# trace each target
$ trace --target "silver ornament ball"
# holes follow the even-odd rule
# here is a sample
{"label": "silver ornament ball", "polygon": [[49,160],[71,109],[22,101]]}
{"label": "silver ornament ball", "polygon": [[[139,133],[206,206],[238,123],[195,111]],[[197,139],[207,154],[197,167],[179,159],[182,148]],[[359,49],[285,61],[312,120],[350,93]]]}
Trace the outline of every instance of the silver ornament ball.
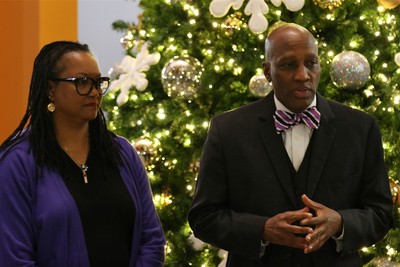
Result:
{"label": "silver ornament ball", "polygon": [[267,81],[266,77],[262,74],[256,74],[250,79],[249,84],[249,89],[251,93],[257,97],[265,97],[268,93],[272,91],[272,85],[271,83]]}
{"label": "silver ornament ball", "polygon": [[396,64],[399,66],[400,66],[400,52],[396,54],[394,59]]}
{"label": "silver ornament ball", "polygon": [[162,70],[161,76],[162,82],[163,87],[168,96],[172,98],[181,99],[193,100],[197,97],[200,85],[200,79],[202,74],[204,70],[202,65],[199,60],[193,57],[187,56],[174,56],[171,60],[167,62]]}
{"label": "silver ornament ball", "polygon": [[371,68],[367,59],[361,54],[357,52],[353,51],[344,51],[334,57],[332,63],[330,71],[330,76],[333,82],[336,86],[340,88],[352,90],[356,90],[362,88],[366,83],[370,75]]}

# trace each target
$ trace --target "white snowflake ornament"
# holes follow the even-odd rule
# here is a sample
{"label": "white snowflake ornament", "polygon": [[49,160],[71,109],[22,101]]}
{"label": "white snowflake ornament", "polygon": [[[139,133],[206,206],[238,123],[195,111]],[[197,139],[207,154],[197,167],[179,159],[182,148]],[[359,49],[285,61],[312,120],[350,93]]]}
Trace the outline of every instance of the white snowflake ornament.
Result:
{"label": "white snowflake ornament", "polygon": [[286,7],[289,11],[296,12],[300,10],[301,10],[305,3],[305,0],[270,0],[272,4],[276,6],[277,7],[279,7],[281,5],[282,1]]}
{"label": "white snowflake ornament", "polygon": [[224,250],[220,249],[218,252],[218,256],[223,259],[222,260],[219,264],[218,267],[226,267],[228,255],[228,252]]}
{"label": "white snowflake ornament", "polygon": [[192,245],[193,249],[197,251],[201,251],[204,247],[206,244],[202,241],[194,236],[193,232],[189,237],[188,240],[191,245]]}
{"label": "white snowflake ornament", "polygon": [[126,55],[122,60],[120,64],[117,64],[117,68],[121,70],[120,76],[115,80],[111,82],[110,87],[110,91],[121,91],[117,98],[117,104],[120,106],[124,104],[128,101],[128,97],[130,88],[135,87],[139,91],[144,91],[147,87],[148,81],[144,72],[149,70],[150,65],[154,65],[158,63],[161,57],[159,53],[150,54],[147,48],[149,44],[144,43],[141,48],[139,53],[137,54],[136,58]]}
{"label": "white snowflake ornament", "polygon": [[215,17],[222,17],[226,15],[231,7],[232,6],[234,10],[238,10],[242,5],[244,0],[213,0],[210,4],[209,9],[211,14]]}
{"label": "white snowflake ornament", "polygon": [[268,27],[268,21],[264,15],[268,13],[269,12],[269,8],[267,4],[262,0],[250,0],[248,4],[246,6],[244,11],[246,15],[250,16],[249,22],[248,24],[251,31],[257,34],[260,33],[264,32]]}
{"label": "white snowflake ornament", "polygon": [[[248,22],[249,28],[253,33],[258,34],[264,32],[268,27],[268,21],[265,16],[269,11],[269,8],[265,0],[249,0],[245,7],[244,11],[246,15],[250,16],[249,23]],[[209,7],[210,13],[215,17],[219,18],[225,16],[228,12],[231,7],[235,10],[237,10],[241,8],[243,4],[244,0],[212,0]],[[296,12],[303,8],[306,0],[269,0],[274,6],[279,7],[283,3],[289,11]]]}

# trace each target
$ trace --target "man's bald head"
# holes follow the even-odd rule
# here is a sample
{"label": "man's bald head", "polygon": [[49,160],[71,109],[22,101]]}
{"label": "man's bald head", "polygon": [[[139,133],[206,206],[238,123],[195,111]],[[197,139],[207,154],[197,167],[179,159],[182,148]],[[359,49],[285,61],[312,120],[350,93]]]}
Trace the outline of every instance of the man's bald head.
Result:
{"label": "man's bald head", "polygon": [[276,42],[279,45],[283,45],[281,44],[285,42],[285,38],[290,38],[290,36],[300,34],[306,36],[316,44],[317,43],[313,35],[305,28],[297,24],[293,23],[285,23],[272,30],[270,33],[267,38],[265,42],[265,60],[268,62],[270,59],[271,54],[271,50]]}

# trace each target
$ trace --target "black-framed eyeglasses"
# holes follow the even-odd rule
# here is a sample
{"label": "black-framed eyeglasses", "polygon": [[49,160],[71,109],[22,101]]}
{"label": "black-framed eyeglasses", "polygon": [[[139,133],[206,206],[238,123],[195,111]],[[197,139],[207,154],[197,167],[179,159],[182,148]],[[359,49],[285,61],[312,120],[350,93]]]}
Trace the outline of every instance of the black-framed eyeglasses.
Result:
{"label": "black-framed eyeglasses", "polygon": [[90,94],[94,87],[95,88],[97,89],[100,95],[104,95],[108,89],[110,84],[110,78],[108,77],[100,77],[96,79],[95,79],[88,77],[82,77],[74,78],[76,77],[70,78],[52,78],[51,80],[55,81],[68,82],[73,82],[75,85],[77,93],[82,96],[86,96]]}

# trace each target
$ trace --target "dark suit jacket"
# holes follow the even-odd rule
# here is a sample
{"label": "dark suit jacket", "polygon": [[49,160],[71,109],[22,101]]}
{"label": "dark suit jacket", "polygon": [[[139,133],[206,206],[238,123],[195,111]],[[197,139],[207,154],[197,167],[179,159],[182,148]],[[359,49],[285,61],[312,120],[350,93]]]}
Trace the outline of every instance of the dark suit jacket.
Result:
{"label": "dark suit jacket", "polygon": [[273,244],[267,246],[264,256],[260,259],[260,241],[264,225],[268,218],[282,212],[299,209],[303,207],[292,183],[291,164],[283,144],[282,137],[276,133],[273,118],[275,107],[272,92],[267,97],[238,109],[213,117],[203,151],[198,179],[192,205],[189,214],[189,222],[195,236],[207,243],[229,251],[228,266],[254,267],[259,266],[296,266],[297,256],[306,257],[312,263],[297,266],[328,266],[353,267],[362,265],[357,250],[364,246],[369,246],[382,239],[393,224],[391,196],[383,154],[380,132],[375,119],[371,116],[338,103],[326,100],[317,94],[317,106],[321,114],[320,128],[314,131],[309,147],[310,151],[308,179],[305,192],[311,199],[337,211],[342,215],[344,227],[343,247],[340,253],[336,252],[336,243],[332,238],[319,250],[306,256],[299,250]]}

